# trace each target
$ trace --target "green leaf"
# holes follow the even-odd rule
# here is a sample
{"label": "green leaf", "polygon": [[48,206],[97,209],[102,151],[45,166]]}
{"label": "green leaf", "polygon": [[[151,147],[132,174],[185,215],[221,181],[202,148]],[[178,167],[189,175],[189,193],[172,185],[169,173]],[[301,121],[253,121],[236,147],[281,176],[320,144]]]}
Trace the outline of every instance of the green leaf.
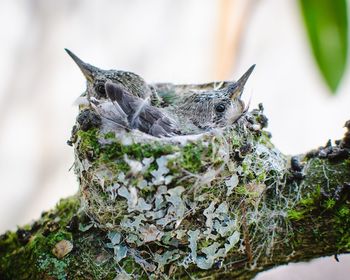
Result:
{"label": "green leaf", "polygon": [[346,68],[346,64],[348,44],[348,24],[347,5],[346,0],[299,0],[306,27],[311,44],[313,53],[319,68],[327,84],[333,93],[335,93]]}

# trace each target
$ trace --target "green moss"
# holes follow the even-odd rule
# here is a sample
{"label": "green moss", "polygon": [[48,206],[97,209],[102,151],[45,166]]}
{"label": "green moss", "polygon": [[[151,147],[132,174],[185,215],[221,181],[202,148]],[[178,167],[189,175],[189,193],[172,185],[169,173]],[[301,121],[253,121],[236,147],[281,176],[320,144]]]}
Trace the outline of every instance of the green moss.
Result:
{"label": "green moss", "polygon": [[256,179],[257,182],[261,183],[265,182],[265,181],[267,177],[266,173],[264,172],[263,172],[257,176]]}
{"label": "green moss", "polygon": [[191,172],[198,172],[201,170],[202,164],[202,155],[203,149],[202,145],[194,144],[196,143],[190,143],[192,144],[187,144],[183,149],[182,153],[181,166],[185,169]]}
{"label": "green moss", "polygon": [[96,163],[97,163],[97,165],[103,164],[105,166],[115,174],[117,174],[121,172],[123,172],[125,173],[130,171],[130,167],[123,159],[113,160],[115,161],[110,161],[106,159],[102,156]]}
{"label": "green moss", "polygon": [[298,221],[304,218],[305,216],[305,210],[300,210],[300,211],[292,209],[287,212],[287,214],[288,218],[293,221]]}
{"label": "green moss", "polygon": [[153,161],[150,165],[148,169],[147,169],[143,175],[144,179],[148,181],[149,180],[151,180],[152,176],[152,171],[153,171],[157,170],[158,166],[156,162],[157,161]]}
{"label": "green moss", "polygon": [[158,144],[160,145],[142,144],[134,144],[129,146],[125,146],[125,153],[132,155],[135,155],[135,159],[140,160],[145,159],[143,158],[148,158],[152,157],[157,158],[161,156],[170,154],[178,150],[179,149],[171,145],[165,144],[166,145]]}
{"label": "green moss", "polygon": [[104,139],[115,139],[115,133],[113,132],[109,132],[104,135]]}
{"label": "green moss", "polygon": [[236,195],[236,199],[240,200],[244,197],[244,201],[248,204],[245,205],[253,204],[251,205],[255,205],[257,201],[258,201],[261,194],[259,191],[252,189],[247,185],[243,184],[245,185],[238,185],[235,189],[234,187],[234,192]]}
{"label": "green moss", "polygon": [[118,142],[114,143],[113,141],[113,143],[103,146],[103,149],[102,147],[101,152],[99,160],[101,160],[104,162],[110,161],[114,159],[121,158],[123,158],[124,152],[123,153],[123,148],[124,146],[120,143]]}
{"label": "green moss", "polygon": [[[170,146],[166,145],[162,146],[152,146],[148,144],[138,145],[135,144],[127,146],[122,145],[118,142],[117,142],[101,147],[101,151],[97,160],[96,161],[96,165],[104,164],[117,175],[120,171],[125,173],[130,171],[130,166],[125,162],[124,157],[126,155],[131,159],[141,161],[145,158],[155,157],[155,158],[172,153],[175,150]],[[149,176],[151,171],[157,168],[156,162],[153,162],[148,173]],[[147,172],[145,175],[147,176]]]}
{"label": "green moss", "polygon": [[299,204],[302,206],[311,206],[315,204],[315,198],[314,196],[311,196],[307,197],[303,199],[300,200]]}
{"label": "green moss", "polygon": [[[80,138],[80,143],[78,149],[83,153],[91,153],[99,158],[95,161],[105,163],[110,162],[115,160],[119,160],[123,159],[124,155],[128,155],[132,159],[141,161],[145,158],[153,157],[155,158],[172,153],[179,149],[169,144],[162,144],[160,143],[155,145],[147,144],[139,144],[137,143],[129,145],[123,145],[115,138],[115,134],[112,132],[107,133],[104,135],[99,135],[98,129],[94,128],[87,131],[83,131],[79,130],[77,134]],[[106,139],[115,139],[113,142],[108,144],[102,145],[98,142],[100,137]]]}
{"label": "green moss", "polygon": [[72,239],[72,234],[63,230],[60,230],[60,231],[51,235],[47,238],[47,244],[52,247],[54,247],[59,241],[63,240],[67,240],[71,241]]}
{"label": "green moss", "polygon": [[[76,196],[72,196],[64,199],[61,199],[57,205],[53,213],[59,217],[58,222],[61,227],[65,227],[70,221],[73,215],[76,215],[80,207],[80,203],[77,197]],[[45,217],[48,218],[50,217]]]}
{"label": "green moss", "polygon": [[96,154],[98,154],[100,151],[100,145],[98,141],[98,139],[99,133],[97,128],[94,128],[87,131],[78,130],[77,134],[81,141],[79,145],[79,149],[80,149],[82,153],[86,153],[92,151]]}
{"label": "green moss", "polygon": [[270,148],[272,148],[275,146],[271,143],[270,134],[268,132],[263,130],[262,132],[261,130],[261,135],[258,139],[258,141],[259,143],[264,145]]}
{"label": "green moss", "polygon": [[141,144],[123,145],[118,142],[113,142],[113,143],[106,145],[101,148],[101,156],[105,161],[121,158],[125,155],[128,155],[130,158],[135,159],[140,161],[146,158],[154,157],[155,158],[172,153],[174,151],[174,147],[170,145],[159,145]]}
{"label": "green moss", "polygon": [[350,213],[350,210],[348,206],[346,205],[342,205],[338,211],[338,216],[342,218],[348,218]]}
{"label": "green moss", "polygon": [[135,265],[136,265],[134,260],[132,259],[134,258],[129,257],[123,260],[123,267],[126,272],[130,274],[133,273],[134,269],[135,269]]}
{"label": "green moss", "polygon": [[[16,249],[18,245],[18,241],[17,234],[13,232],[6,232],[6,233],[0,236],[0,256],[4,256],[1,253],[1,252],[12,251]],[[0,265],[2,264],[1,262]]]}
{"label": "green moss", "polygon": [[332,209],[335,205],[336,203],[335,199],[331,198],[327,199],[326,199],[323,205],[327,210],[328,210]]}
{"label": "green moss", "polygon": [[197,245],[199,250],[203,248],[205,248],[212,244],[209,239],[201,239],[198,245]]}
{"label": "green moss", "polygon": [[315,209],[319,209],[319,206],[321,202],[321,190],[320,185],[315,185],[313,191],[308,193],[306,197],[299,200],[299,202],[295,205],[293,209],[289,209],[287,213],[289,219],[294,221],[298,221],[305,218]]}
{"label": "green moss", "polygon": [[[243,160],[242,164],[241,164],[244,175],[245,178],[243,179],[247,182],[250,182],[254,180],[257,176],[255,174],[252,170],[251,165],[244,161]],[[263,174],[265,174],[261,176],[267,175],[266,174],[266,173],[261,173]]]}
{"label": "green moss", "polygon": [[341,205],[335,212],[335,228],[334,228],[337,232],[339,237],[337,241],[337,245],[340,251],[345,249],[350,250],[350,210],[348,205]]}
{"label": "green moss", "polygon": [[131,276],[131,278],[133,278],[132,275],[138,275],[137,278],[138,279],[149,279],[149,277],[145,273],[142,267],[138,264],[135,261],[132,257],[128,257],[124,259],[123,259],[120,265],[124,270],[125,272]]}

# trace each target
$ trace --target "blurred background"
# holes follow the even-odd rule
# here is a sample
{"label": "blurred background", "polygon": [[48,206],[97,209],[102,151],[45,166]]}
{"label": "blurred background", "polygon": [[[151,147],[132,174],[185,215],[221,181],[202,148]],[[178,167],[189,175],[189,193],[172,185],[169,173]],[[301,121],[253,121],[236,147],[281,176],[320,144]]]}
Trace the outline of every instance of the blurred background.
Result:
{"label": "blurred background", "polygon": [[[331,49],[337,39],[343,49],[323,53],[317,49],[317,34],[311,25],[305,25],[308,19],[307,7],[299,4],[308,1],[285,0],[150,0],[146,1],[78,0],[2,0],[0,4],[0,127],[0,232],[27,223],[40,216],[41,211],[51,209],[60,198],[74,194],[78,187],[73,171],[68,171],[73,163],[73,149],[66,144],[77,113],[74,101],[85,89],[85,81],[80,71],[63,49],[68,47],[85,61],[104,69],[112,68],[132,71],[139,74],[150,82],[198,83],[216,80],[238,78],[252,63],[257,65],[254,73],[247,84],[244,99],[251,102],[252,109],[262,102],[269,120],[269,129],[272,133],[274,142],[279,149],[288,154],[302,153],[326,143],[328,139],[340,139],[344,132],[343,125],[350,117],[350,74],[345,67],[347,44],[347,28],[339,33],[327,30],[329,37],[326,42]],[[340,256],[340,263],[336,262],[332,257],[315,260],[310,263],[293,264],[260,274],[256,279],[346,279],[350,272],[350,256]],[[335,59],[327,57],[327,53],[337,54]],[[331,73],[326,73],[325,69],[332,69]]]}

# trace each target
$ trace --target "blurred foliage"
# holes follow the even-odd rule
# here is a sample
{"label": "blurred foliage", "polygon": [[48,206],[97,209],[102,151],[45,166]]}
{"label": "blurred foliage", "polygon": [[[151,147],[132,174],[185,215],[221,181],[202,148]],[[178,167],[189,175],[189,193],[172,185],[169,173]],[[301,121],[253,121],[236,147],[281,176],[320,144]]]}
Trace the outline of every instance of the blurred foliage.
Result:
{"label": "blurred foliage", "polygon": [[319,68],[329,88],[331,89],[332,93],[335,93],[340,83],[342,77],[346,69],[346,65],[348,46],[348,21],[347,0],[299,0],[306,27],[312,48],[313,53]]}

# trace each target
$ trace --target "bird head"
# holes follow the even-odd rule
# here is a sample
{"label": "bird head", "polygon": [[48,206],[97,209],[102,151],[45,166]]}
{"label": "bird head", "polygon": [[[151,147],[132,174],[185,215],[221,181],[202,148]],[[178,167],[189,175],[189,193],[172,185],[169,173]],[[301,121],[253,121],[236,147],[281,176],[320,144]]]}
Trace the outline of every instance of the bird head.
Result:
{"label": "bird head", "polygon": [[98,99],[103,99],[107,98],[105,87],[106,82],[112,82],[119,85],[129,92],[141,98],[149,97],[152,94],[150,89],[144,80],[139,76],[131,72],[115,70],[103,70],[99,68],[84,62],[78,57],[74,53],[67,49],[65,49],[68,54],[74,61],[78,66],[87,80],[87,88],[83,95],[85,95],[89,98],[94,97]]}
{"label": "bird head", "polygon": [[207,129],[219,126],[221,127],[229,125],[235,122],[245,111],[245,105],[241,98],[245,85],[255,66],[253,64],[242,76],[238,81],[229,83],[223,88],[216,90],[212,90],[201,92],[195,92],[184,98],[183,102],[180,102],[178,109],[179,113],[189,119],[198,127],[203,129]]}

